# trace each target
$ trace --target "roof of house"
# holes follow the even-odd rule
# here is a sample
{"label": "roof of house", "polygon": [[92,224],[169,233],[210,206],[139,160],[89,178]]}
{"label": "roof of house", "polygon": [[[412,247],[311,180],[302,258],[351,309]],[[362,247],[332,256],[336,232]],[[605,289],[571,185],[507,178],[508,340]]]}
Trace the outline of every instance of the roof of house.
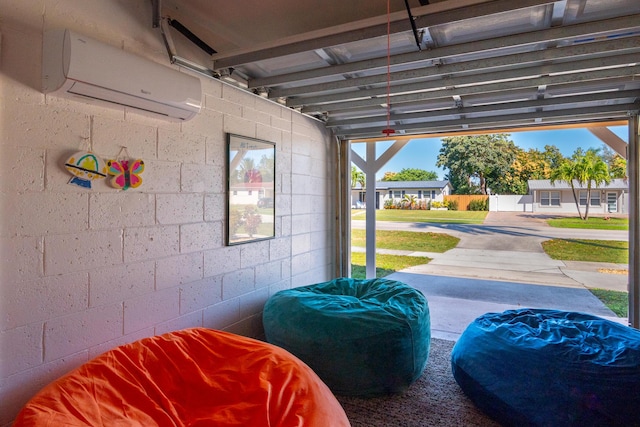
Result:
{"label": "roof of house", "polygon": [[[562,190],[571,188],[568,182],[564,181],[557,181],[552,184],[550,180],[529,180],[528,182],[529,190],[550,190],[555,189]],[[612,179],[610,183],[598,185],[597,188],[604,189],[611,189],[624,190],[628,189],[628,182],[623,179]],[[586,189],[586,185],[581,185],[578,181],[574,181],[575,188],[580,189]],[[593,183],[591,188],[596,188],[595,182]]]}
{"label": "roof of house", "polygon": [[[376,181],[376,189],[379,190],[408,189],[441,189],[451,185],[448,180],[433,180],[429,181]],[[363,189],[358,183],[354,189]]]}

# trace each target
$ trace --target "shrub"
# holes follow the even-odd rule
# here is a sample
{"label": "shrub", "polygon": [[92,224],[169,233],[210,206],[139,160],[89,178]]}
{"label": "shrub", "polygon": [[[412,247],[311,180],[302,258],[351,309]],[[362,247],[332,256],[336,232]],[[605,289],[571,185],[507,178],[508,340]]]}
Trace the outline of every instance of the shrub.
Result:
{"label": "shrub", "polygon": [[456,200],[449,200],[445,202],[450,210],[458,211],[458,201]]}
{"label": "shrub", "polygon": [[449,207],[447,202],[433,201],[431,201],[431,205],[430,208],[436,209],[443,208],[447,208]]}
{"label": "shrub", "polygon": [[469,206],[469,210],[472,211],[488,211],[488,199],[475,199],[470,201]]}
{"label": "shrub", "polygon": [[259,226],[262,222],[261,215],[257,212],[257,207],[249,205],[245,208],[244,217],[244,226],[246,231],[251,238],[257,231]]}

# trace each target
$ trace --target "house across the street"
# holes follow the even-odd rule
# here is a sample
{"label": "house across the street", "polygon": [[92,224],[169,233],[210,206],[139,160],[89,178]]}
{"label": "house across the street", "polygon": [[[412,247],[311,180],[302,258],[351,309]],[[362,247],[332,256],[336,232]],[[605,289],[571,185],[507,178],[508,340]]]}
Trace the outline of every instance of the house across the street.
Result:
{"label": "house across the street", "polygon": [[[444,196],[451,194],[452,188],[448,180],[437,181],[376,181],[376,209],[381,209],[389,199],[398,203],[405,195],[414,196],[419,201],[423,200],[428,201],[444,201]],[[352,206],[357,208],[364,207],[366,190],[359,185],[352,188]]]}
{"label": "house across the street", "polygon": [[[597,187],[593,183],[590,196],[588,196],[586,185],[580,185],[577,181],[574,184],[582,213],[589,203],[589,214],[605,214],[616,213],[623,214],[628,213],[628,183],[623,179],[614,179],[608,184],[602,184]],[[553,183],[549,180],[529,180],[528,185],[532,203],[532,211],[537,212],[560,213],[577,213],[576,203],[569,183],[562,181],[557,181]]]}

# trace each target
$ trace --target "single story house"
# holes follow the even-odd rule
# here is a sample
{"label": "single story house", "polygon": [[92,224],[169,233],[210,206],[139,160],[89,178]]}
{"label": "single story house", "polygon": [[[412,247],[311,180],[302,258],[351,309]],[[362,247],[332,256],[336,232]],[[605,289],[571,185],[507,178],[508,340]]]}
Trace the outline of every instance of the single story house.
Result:
{"label": "single story house", "polygon": [[[414,196],[417,200],[436,201],[444,201],[444,196],[451,194],[452,188],[448,180],[434,180],[430,181],[376,181],[376,209],[381,209],[387,201],[391,200],[398,203],[405,195]],[[364,207],[365,199],[366,190],[359,185],[352,188],[352,207]]]}
{"label": "single story house", "polygon": [[[593,183],[589,199],[585,185],[581,185],[576,181],[574,185],[582,213],[589,203],[589,214],[628,214],[628,182],[623,179],[614,179],[608,184],[602,184],[596,187]],[[549,180],[528,180],[529,193],[532,198],[532,211],[537,212],[562,213],[578,213],[571,187],[566,181],[557,181],[553,183]]]}
{"label": "single story house", "polygon": [[229,189],[230,193],[230,202],[234,204],[247,204],[256,205],[262,199],[267,198],[274,199],[275,190],[274,182],[261,182],[259,183],[238,183],[230,185]]}

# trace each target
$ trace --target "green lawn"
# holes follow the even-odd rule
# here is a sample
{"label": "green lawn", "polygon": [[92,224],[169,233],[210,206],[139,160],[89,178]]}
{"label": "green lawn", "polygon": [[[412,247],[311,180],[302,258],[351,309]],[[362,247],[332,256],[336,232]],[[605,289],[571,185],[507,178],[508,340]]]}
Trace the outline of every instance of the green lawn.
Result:
{"label": "green lawn", "polygon": [[594,294],[597,297],[610,309],[619,317],[628,317],[628,310],[629,300],[627,292],[617,291],[601,289],[590,289],[590,292]]}
{"label": "green lawn", "polygon": [[[376,277],[381,278],[400,270],[416,265],[427,264],[431,259],[427,257],[402,256],[392,255],[376,254]],[[355,252],[351,254],[352,260],[352,278],[357,279],[366,279],[365,253]]]}
{"label": "green lawn", "polygon": [[[376,248],[442,253],[456,247],[460,239],[443,233],[400,231],[377,230],[376,233]],[[365,230],[359,229],[353,229],[351,235],[351,245],[354,247],[366,247]]]}
{"label": "green lawn", "polygon": [[606,219],[602,217],[590,217],[586,220],[583,220],[577,217],[560,217],[547,220],[548,224],[553,227],[564,228],[602,229],[615,230],[628,230],[628,218],[612,218]]}
{"label": "green lawn", "polygon": [[620,241],[596,240],[566,239],[552,239],[542,243],[543,250],[552,258],[562,260],[598,262],[604,262],[624,264],[628,262],[628,242]]}
{"label": "green lawn", "polygon": [[[488,212],[486,211],[448,211],[426,210],[406,210],[385,209],[376,211],[376,221],[412,222],[449,223],[464,224],[482,224]],[[363,210],[352,210],[352,219],[365,219],[365,215]]]}

